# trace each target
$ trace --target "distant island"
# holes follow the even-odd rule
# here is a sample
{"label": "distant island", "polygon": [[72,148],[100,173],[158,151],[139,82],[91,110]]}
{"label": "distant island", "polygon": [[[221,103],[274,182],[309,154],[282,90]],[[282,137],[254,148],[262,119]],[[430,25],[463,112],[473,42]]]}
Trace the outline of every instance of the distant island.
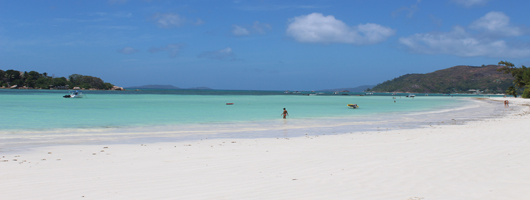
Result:
{"label": "distant island", "polygon": [[69,78],[62,77],[58,77],[50,76],[45,72],[41,74],[41,73],[34,71],[27,72],[27,71],[22,72],[16,70],[11,69],[4,71],[0,69],[0,88],[17,89],[80,89],[103,90],[123,90],[122,87],[115,86],[111,83],[105,82],[100,78],[96,77],[77,74],[73,74],[67,77]]}
{"label": "distant island", "polygon": [[125,88],[138,89],[181,89],[198,90],[213,90],[213,89],[206,87],[202,87],[186,88],[182,88],[171,85],[145,85],[141,86],[135,86],[127,87]]}
{"label": "distant island", "polygon": [[504,93],[507,88],[513,85],[514,78],[510,75],[499,71],[503,66],[497,65],[479,66],[456,66],[425,74],[407,74],[379,84],[370,90],[374,92],[394,92],[417,93],[500,93]]}
{"label": "distant island", "polygon": [[328,92],[341,91],[358,92],[363,92],[370,89],[371,88],[375,87],[377,85],[361,85],[361,86],[350,88],[346,88],[328,89],[320,90],[318,91]]}

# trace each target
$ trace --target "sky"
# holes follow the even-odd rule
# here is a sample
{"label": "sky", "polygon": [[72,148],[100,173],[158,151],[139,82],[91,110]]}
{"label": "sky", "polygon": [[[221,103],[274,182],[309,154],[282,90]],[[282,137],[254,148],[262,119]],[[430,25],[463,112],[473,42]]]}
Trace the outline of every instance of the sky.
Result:
{"label": "sky", "polygon": [[459,65],[479,66],[497,63],[502,60],[510,61],[517,66],[530,65],[530,23],[528,11],[530,0],[399,0],[306,0],[302,1],[284,0],[54,0],[0,0],[0,69],[46,72],[57,77],[79,74],[100,77],[105,81],[123,87],[153,84],[172,85],[183,88],[200,87],[236,90],[315,90],[354,87],[361,85],[374,85],[410,73],[427,73]]}

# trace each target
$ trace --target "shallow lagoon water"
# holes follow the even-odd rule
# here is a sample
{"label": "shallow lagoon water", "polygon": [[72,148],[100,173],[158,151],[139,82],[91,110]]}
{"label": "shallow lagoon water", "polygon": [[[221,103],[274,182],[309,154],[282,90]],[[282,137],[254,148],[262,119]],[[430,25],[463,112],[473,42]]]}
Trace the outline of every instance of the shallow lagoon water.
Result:
{"label": "shallow lagoon water", "polygon": [[[25,91],[0,90],[0,105],[4,119],[0,121],[0,139],[7,149],[17,146],[109,142],[150,142],[187,139],[245,137],[286,137],[322,134],[332,134],[414,127],[451,120],[461,120],[496,115],[496,107],[487,102],[446,96],[419,96],[413,99],[402,96],[370,96],[326,95],[308,96],[299,94],[295,95],[286,95],[279,92],[256,92],[242,91],[238,92],[190,91],[177,92],[164,90],[143,92],[119,91],[85,91],[86,98],[78,99],[66,99],[61,97],[66,91],[45,91],[41,90]],[[289,112],[288,120],[283,120],[280,115],[284,106]],[[354,102],[359,105],[360,109],[350,109],[346,105]],[[466,119],[458,118],[464,115]]]}
{"label": "shallow lagoon water", "polygon": [[[2,130],[42,130],[62,128],[94,128],[117,127],[131,127],[159,125],[192,124],[257,121],[278,119],[284,107],[289,111],[289,119],[306,119],[328,117],[341,117],[366,116],[383,113],[407,112],[416,111],[448,108],[462,102],[444,97],[418,97],[414,99],[402,97],[396,97],[396,104],[391,97],[381,96],[313,96],[291,95],[195,95],[139,94],[121,94],[117,93],[101,94],[92,94],[86,90],[87,98],[71,99],[61,98],[60,94],[55,93],[11,94],[2,94],[0,104],[4,116],[10,116],[1,121],[0,126]],[[355,103],[359,105],[360,109],[349,109],[346,104]],[[234,105],[226,105],[226,103],[234,103]]]}

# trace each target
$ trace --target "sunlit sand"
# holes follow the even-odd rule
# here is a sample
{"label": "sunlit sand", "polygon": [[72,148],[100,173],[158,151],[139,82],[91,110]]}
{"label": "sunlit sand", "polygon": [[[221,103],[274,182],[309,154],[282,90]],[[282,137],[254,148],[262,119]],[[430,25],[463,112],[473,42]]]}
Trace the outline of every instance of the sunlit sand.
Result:
{"label": "sunlit sand", "polygon": [[[2,172],[0,199],[314,199],[400,199],[404,200],[465,199],[527,199],[530,195],[530,145],[529,100],[509,98],[511,106],[524,106],[518,113],[503,117],[467,122],[463,125],[435,125],[418,128],[384,131],[354,132],[350,134],[246,139],[209,139],[175,142],[98,145],[71,145],[39,147],[28,151],[0,153],[0,168]],[[498,106],[503,106],[501,98]]]}

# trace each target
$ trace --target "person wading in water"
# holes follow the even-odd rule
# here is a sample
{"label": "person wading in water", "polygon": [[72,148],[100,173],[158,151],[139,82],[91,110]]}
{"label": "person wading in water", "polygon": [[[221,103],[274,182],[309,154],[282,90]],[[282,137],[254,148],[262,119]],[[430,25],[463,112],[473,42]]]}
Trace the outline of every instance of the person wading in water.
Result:
{"label": "person wading in water", "polygon": [[286,109],[287,108],[283,108],[283,113],[280,115],[283,115],[283,119],[286,119],[286,115],[287,117],[289,115]]}

